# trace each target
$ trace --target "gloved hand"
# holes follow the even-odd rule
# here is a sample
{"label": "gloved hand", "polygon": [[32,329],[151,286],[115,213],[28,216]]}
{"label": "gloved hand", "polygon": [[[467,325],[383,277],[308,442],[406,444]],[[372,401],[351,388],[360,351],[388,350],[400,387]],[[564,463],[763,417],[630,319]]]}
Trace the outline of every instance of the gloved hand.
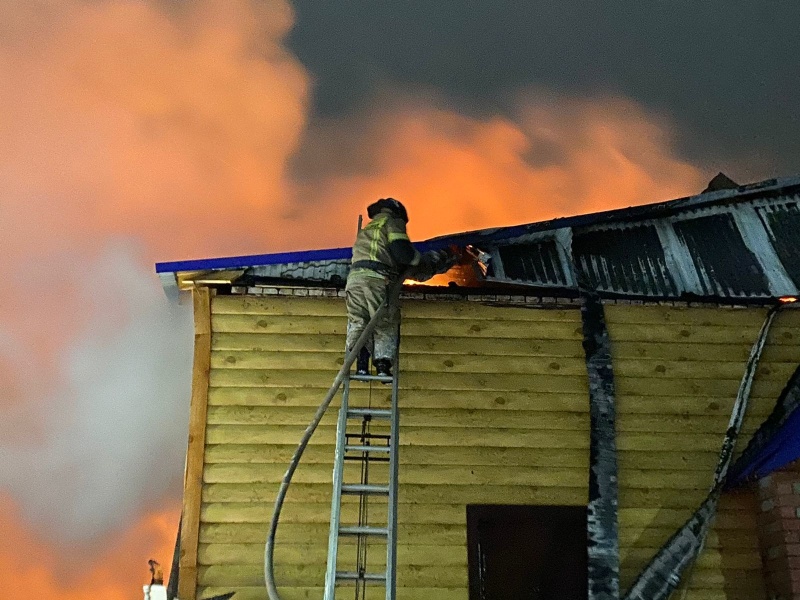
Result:
{"label": "gloved hand", "polygon": [[448,250],[452,256],[453,264],[460,264],[464,260],[465,254],[464,249],[454,244],[448,245]]}
{"label": "gloved hand", "polygon": [[437,274],[443,274],[459,262],[461,255],[458,251],[451,248],[446,249],[432,250],[423,253],[419,263],[416,267],[412,267],[408,272],[408,277],[413,280],[423,282],[431,278]]}
{"label": "gloved hand", "polygon": [[472,262],[472,258],[467,251],[463,246],[456,246],[455,244],[451,244],[448,247],[453,256],[455,261],[453,264],[460,265],[467,265]]}
{"label": "gloved hand", "polygon": [[463,257],[463,251],[457,246],[452,244],[447,248],[432,252],[432,256],[433,262],[438,273],[443,273],[461,262]]}

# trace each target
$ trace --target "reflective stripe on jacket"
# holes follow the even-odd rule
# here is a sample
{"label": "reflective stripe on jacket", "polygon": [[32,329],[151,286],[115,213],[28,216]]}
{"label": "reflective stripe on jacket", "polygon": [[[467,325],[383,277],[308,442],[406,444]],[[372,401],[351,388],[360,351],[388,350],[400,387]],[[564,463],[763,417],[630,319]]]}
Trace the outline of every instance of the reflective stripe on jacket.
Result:
{"label": "reflective stripe on jacket", "polygon": [[351,272],[362,271],[370,271],[391,277],[396,276],[408,266],[418,265],[421,256],[413,247],[406,232],[405,222],[386,209],[377,215],[358,233],[352,254]]}

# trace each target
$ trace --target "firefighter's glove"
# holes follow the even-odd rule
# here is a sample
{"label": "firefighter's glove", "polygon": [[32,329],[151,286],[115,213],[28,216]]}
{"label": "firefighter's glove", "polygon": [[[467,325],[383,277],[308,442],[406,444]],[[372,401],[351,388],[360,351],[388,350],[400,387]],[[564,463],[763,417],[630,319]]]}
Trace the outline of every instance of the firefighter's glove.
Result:
{"label": "firefighter's glove", "polygon": [[448,250],[451,255],[452,265],[462,264],[468,256],[465,252],[463,248],[458,246],[454,244],[448,245]]}

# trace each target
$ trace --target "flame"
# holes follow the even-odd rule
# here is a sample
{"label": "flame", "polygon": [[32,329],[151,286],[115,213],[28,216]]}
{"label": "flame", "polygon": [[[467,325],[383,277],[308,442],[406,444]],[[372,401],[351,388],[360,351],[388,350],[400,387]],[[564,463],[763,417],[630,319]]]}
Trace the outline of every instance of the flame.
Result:
{"label": "flame", "polygon": [[779,303],[787,304],[794,303],[798,301],[798,298],[790,296],[786,296],[778,299]]}
{"label": "flame", "polygon": [[[309,75],[280,42],[293,22],[290,5],[283,1],[201,0],[180,6],[155,0],[64,1],[4,4],[0,12],[0,134],[2,252],[5,268],[16,284],[0,288],[0,452],[12,466],[0,472],[0,488],[10,495],[0,503],[0,596],[54,600],[142,600],[141,585],[149,581],[147,558],[170,565],[177,523],[176,490],[184,462],[170,450],[184,444],[186,394],[172,394],[169,382],[184,382],[189,372],[179,363],[191,364],[191,341],[176,328],[178,306],[144,314],[139,308],[167,305],[152,266],[156,260],[269,251],[308,244],[309,226],[293,214],[292,185],[284,171],[306,125]],[[175,341],[172,353],[139,353],[152,359],[152,365],[133,359],[123,331],[142,333],[159,324],[154,316],[160,311],[162,333]],[[162,402],[156,410],[127,400],[150,388],[148,397]],[[317,243],[335,245],[337,230],[318,228]],[[110,406],[128,408],[130,419],[117,419]],[[141,477],[142,465],[154,465],[152,477]],[[140,422],[148,422],[147,436],[141,435]],[[92,403],[101,394],[103,409]]]}
{"label": "flame", "polygon": [[447,274],[438,274],[425,281],[417,281],[410,279],[405,279],[403,285],[406,286],[431,286],[436,287],[447,286],[454,280]]}
{"label": "flame", "polygon": [[358,127],[348,122],[330,125],[321,144],[337,142],[327,150],[335,156],[344,140],[370,154],[370,176],[332,174],[304,187],[304,194],[320,199],[324,204],[320,214],[331,215],[343,210],[353,215],[363,211],[368,201],[391,194],[405,203],[410,216],[408,230],[413,240],[479,228],[509,225],[675,198],[702,189],[703,179],[698,169],[670,154],[670,128],[629,100],[616,98],[576,99],[533,96],[521,98],[516,122],[498,117],[482,121],[413,101],[406,107],[402,99],[388,101],[386,109]]}

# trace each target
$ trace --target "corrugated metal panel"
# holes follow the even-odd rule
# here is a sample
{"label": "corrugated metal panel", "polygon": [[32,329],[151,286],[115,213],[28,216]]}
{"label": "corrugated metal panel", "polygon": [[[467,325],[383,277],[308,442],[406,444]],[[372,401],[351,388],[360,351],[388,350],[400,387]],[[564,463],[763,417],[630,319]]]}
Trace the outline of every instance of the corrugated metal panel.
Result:
{"label": "corrugated metal panel", "polygon": [[757,258],[746,246],[731,214],[713,214],[696,218],[672,223],[676,233],[689,250],[704,294],[715,296],[769,296],[769,285]]}
{"label": "corrugated metal panel", "polygon": [[294,279],[306,281],[334,281],[338,278],[342,280],[346,279],[349,270],[350,260],[328,260],[290,263],[258,266],[248,270],[248,274],[257,277],[284,279]]}
{"label": "corrugated metal panel", "polygon": [[597,289],[625,293],[659,296],[671,296],[680,293],[667,267],[663,250],[656,229],[652,224],[624,228],[592,231],[573,235],[573,254],[577,268],[588,279],[588,283]]}
{"label": "corrugated metal panel", "polygon": [[566,286],[568,282],[560,261],[558,250],[555,240],[550,239],[531,244],[518,244],[500,247],[498,250],[506,278],[516,280],[533,281],[544,284]]}
{"label": "corrugated metal panel", "polygon": [[769,235],[775,250],[789,276],[793,279],[796,285],[800,286],[800,206],[794,201],[789,203],[757,207],[757,211]]}

